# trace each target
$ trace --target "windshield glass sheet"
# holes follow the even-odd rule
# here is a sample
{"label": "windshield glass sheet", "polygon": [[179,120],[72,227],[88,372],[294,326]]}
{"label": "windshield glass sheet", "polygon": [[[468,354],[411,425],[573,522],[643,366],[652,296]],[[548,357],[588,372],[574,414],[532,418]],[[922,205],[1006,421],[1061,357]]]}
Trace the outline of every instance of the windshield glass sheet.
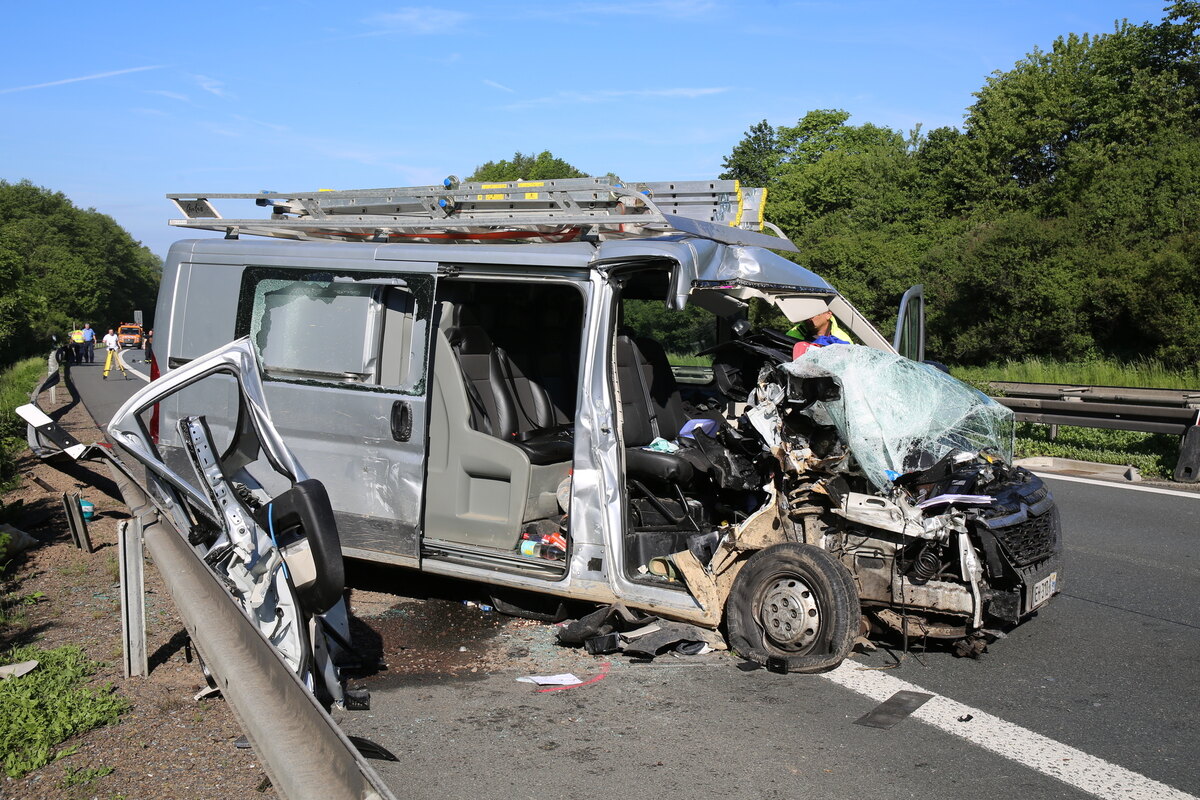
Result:
{"label": "windshield glass sheet", "polygon": [[884,351],[853,345],[837,345],[810,349],[782,369],[799,378],[833,377],[841,388],[839,399],[814,403],[807,411],[816,422],[835,426],[869,480],[879,489],[886,489],[898,475],[930,466],[953,451],[989,452],[1011,463],[1015,419],[1011,411],[987,396],[934,367]]}

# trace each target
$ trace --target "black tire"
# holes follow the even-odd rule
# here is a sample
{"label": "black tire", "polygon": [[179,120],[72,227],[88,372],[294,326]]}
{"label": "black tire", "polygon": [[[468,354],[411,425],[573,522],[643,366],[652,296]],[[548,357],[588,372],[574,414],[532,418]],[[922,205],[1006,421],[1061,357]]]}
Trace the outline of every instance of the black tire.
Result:
{"label": "black tire", "polygon": [[729,646],[744,658],[766,666],[782,662],[789,672],[811,673],[827,671],[837,667],[849,654],[858,630],[860,611],[857,589],[848,570],[824,550],[807,544],[783,543],[766,548],[751,556],[734,580],[726,605],[726,625]]}

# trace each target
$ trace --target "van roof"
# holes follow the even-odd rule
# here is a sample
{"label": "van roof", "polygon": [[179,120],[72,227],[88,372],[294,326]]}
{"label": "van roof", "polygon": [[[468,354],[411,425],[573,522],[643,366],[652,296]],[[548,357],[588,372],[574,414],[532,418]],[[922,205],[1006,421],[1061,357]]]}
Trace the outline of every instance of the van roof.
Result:
{"label": "van roof", "polygon": [[531,269],[606,269],[619,263],[666,261],[675,263],[672,292],[681,308],[692,288],[751,287],[765,290],[827,295],[837,294],[826,280],[791,260],[760,247],[726,244],[676,233],[661,237],[604,241],[515,245],[480,244],[469,247],[445,244],[385,243],[310,241],[199,239],[178,242],[171,248],[171,261],[207,261],[236,264],[258,259],[293,261],[308,267],[326,259],[335,260],[350,270],[389,271],[389,263],[406,261],[509,266]]}

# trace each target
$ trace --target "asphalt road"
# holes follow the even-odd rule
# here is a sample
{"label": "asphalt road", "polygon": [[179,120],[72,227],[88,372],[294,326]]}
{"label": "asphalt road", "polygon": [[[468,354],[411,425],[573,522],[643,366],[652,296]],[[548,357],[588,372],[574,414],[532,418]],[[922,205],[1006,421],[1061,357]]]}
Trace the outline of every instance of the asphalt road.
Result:
{"label": "asphalt road", "polygon": [[111,419],[122,403],[138,390],[144,387],[149,379],[149,366],[145,361],[145,352],[140,349],[130,349],[118,351],[126,370],[126,375],[114,364],[107,378],[102,378],[106,352],[100,347],[96,352],[96,363],[70,365],[71,380],[93,419],[102,427]]}
{"label": "asphalt road", "polygon": [[[603,680],[577,689],[545,693],[515,681],[518,673],[501,668],[486,675],[396,680],[374,689],[374,710],[344,715],[343,727],[392,748],[401,760],[376,766],[405,796],[450,798],[589,797],[647,793],[726,798],[809,797],[836,798],[1087,797],[1156,798],[1173,796],[1154,780],[1178,790],[1177,798],[1200,794],[1200,678],[1200,624],[1195,595],[1200,586],[1200,495],[1179,496],[1049,479],[1062,511],[1068,559],[1064,594],[977,660],[955,658],[945,651],[908,654],[897,668],[867,671],[894,663],[894,654],[878,651],[829,677],[773,675],[762,670],[744,672],[729,655],[640,666],[615,655]],[[887,731],[852,724],[892,693],[891,678],[971,707],[938,728],[912,717]],[[541,674],[557,672],[565,663],[561,656],[534,635],[531,646],[547,660]],[[875,700],[842,685],[860,680],[883,687]],[[999,736],[1000,754],[970,742]],[[593,677],[603,669],[594,659],[576,674]],[[1088,793],[1058,780],[1060,774],[1094,790]]]}
{"label": "asphalt road", "polygon": [[[739,798],[1029,798],[1147,798],[1200,796],[1200,618],[1195,597],[1200,588],[1200,494],[1170,494],[1048,477],[1062,512],[1067,560],[1063,594],[976,661],[938,651],[907,654],[894,668],[895,653],[863,655],[831,676],[779,675],[745,668],[725,654],[633,664],[619,655],[598,660],[551,645],[549,628],[535,626],[463,639],[468,659],[478,651],[480,670],[383,676],[372,679],[373,710],[339,715],[344,729],[390,748],[400,761],[373,763],[400,798],[554,798],[632,795]],[[897,679],[939,696],[915,715],[887,731],[852,724],[895,690]],[[93,415],[102,423],[142,381],[99,380],[99,366],[74,367],[74,381]],[[550,674],[567,669],[597,681],[575,689],[547,692],[514,680],[523,673]],[[141,351],[126,351],[126,362],[137,369]],[[386,582],[403,587],[407,574],[398,571]],[[439,645],[457,651],[454,630]],[[395,612],[420,615],[420,603]],[[956,710],[938,720],[937,704]]]}

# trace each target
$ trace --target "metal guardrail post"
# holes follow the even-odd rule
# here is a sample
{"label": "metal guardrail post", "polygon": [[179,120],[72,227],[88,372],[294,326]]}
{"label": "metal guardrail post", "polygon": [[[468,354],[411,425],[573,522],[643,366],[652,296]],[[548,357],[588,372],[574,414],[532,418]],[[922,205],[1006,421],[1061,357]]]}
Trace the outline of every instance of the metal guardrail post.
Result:
{"label": "metal guardrail post", "polygon": [[1193,424],[1186,432],[1181,442],[1179,459],[1173,477],[1175,481],[1192,483],[1200,481],[1200,410],[1198,410]]}
{"label": "metal guardrail post", "polygon": [[135,517],[129,521],[122,521],[118,527],[118,552],[121,593],[124,674],[126,678],[147,676],[149,671],[145,631],[144,568],[141,520]]}

